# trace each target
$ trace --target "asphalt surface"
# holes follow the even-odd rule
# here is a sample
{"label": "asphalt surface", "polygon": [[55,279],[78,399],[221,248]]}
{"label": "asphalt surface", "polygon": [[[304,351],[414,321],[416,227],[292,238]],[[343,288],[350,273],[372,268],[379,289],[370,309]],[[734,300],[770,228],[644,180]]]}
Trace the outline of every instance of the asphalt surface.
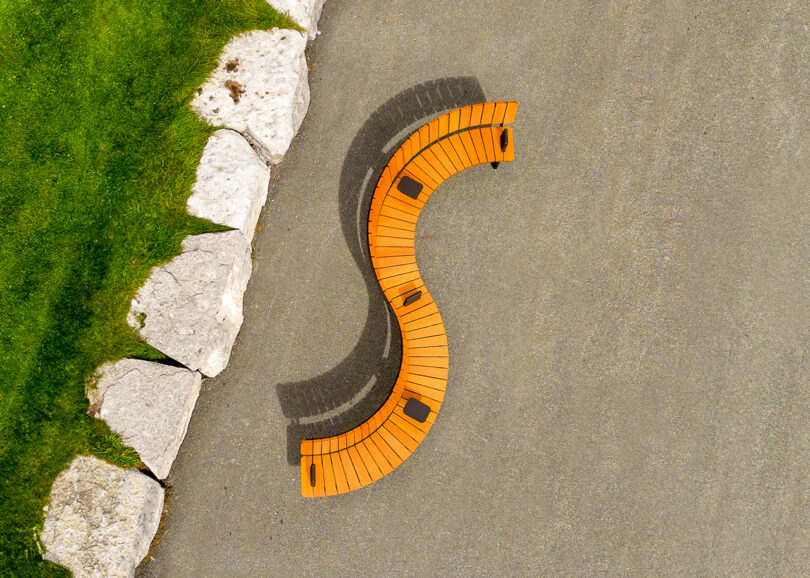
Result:
{"label": "asphalt surface", "polygon": [[[254,273],[246,295],[246,318],[228,370],[206,382],[170,480],[173,491],[161,538],[140,576],[308,576],[761,575],[805,576],[810,570],[810,227],[810,8],[802,2],[533,2],[328,0],[321,21],[322,33],[310,47],[312,104],[299,135],[277,171],[255,243]],[[389,342],[385,309],[364,265],[357,225],[369,176],[420,115],[482,96],[519,101],[514,164],[470,169],[446,182],[426,206],[418,230],[416,260],[445,320],[450,349],[450,375],[445,403],[429,436],[404,465],[368,488],[337,497],[305,501],[299,495],[299,470],[290,461],[300,436],[349,429],[386,393],[386,381],[397,361],[396,341]]]}

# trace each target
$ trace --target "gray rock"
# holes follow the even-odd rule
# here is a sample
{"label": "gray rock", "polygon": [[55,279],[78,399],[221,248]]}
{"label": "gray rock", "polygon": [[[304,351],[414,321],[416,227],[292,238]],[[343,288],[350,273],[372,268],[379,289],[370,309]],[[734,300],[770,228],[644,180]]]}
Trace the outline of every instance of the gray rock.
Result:
{"label": "gray rock", "polygon": [[271,161],[277,163],[281,161],[297,131],[308,108],[310,95],[307,79],[307,66],[305,58],[306,35],[293,30],[275,28],[269,31],[253,31],[234,37],[225,47],[215,70],[192,101],[192,108],[207,122],[250,134],[266,150]]}
{"label": "gray rock", "polygon": [[105,421],[111,429],[121,435],[125,443],[137,451],[145,465],[160,479],[166,479],[184,437],[200,390],[201,378],[199,373],[190,370],[142,360],[126,359],[106,364],[97,371],[96,388],[88,388],[87,395],[91,402],[91,414]]}
{"label": "gray rock", "polygon": [[164,490],[157,482],[135,470],[125,470],[91,456],[78,456],[56,479],[53,485],[40,539],[46,550],[43,558],[71,569],[77,578],[90,577],[129,577],[134,575],[134,570],[147,553],[152,539],[158,529],[164,501]]}
{"label": "gray rock", "polygon": [[270,174],[269,168],[258,158],[249,144],[239,133],[231,130],[219,130],[212,134],[206,145],[197,169],[197,178],[187,203],[188,212],[193,215],[208,219],[213,222],[241,230],[248,240],[252,239],[261,210],[267,197]]}
{"label": "gray rock", "polygon": [[147,343],[191,369],[199,371],[208,376],[215,376],[227,366],[233,344],[243,320],[242,300],[251,272],[250,244],[239,230],[186,237],[182,244],[183,252],[169,262],[153,268],[145,284],[137,291],[127,318],[129,323]]}
{"label": "gray rock", "polygon": [[314,39],[318,32],[317,26],[325,0],[268,0],[266,1],[279,11],[285,13],[298,23],[301,27],[307,30],[310,39]]}

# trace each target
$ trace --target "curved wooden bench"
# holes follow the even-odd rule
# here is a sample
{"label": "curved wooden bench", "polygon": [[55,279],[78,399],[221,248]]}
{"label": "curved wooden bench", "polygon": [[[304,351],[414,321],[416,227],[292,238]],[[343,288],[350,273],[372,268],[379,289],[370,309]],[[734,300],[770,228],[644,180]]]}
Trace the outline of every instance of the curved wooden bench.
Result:
{"label": "curved wooden bench", "polygon": [[339,436],[301,441],[301,490],[304,497],[328,496],[347,492],[370,484],[392,471],[414,451],[430,429],[443,400],[448,374],[448,345],[442,320],[436,305],[423,283],[415,262],[414,241],[418,216],[430,196],[444,180],[468,167],[485,163],[496,164],[514,159],[512,125],[517,109],[517,102],[488,102],[454,110],[433,120],[412,134],[394,154],[379,179],[371,203],[368,232],[372,264],[381,287],[398,321],[402,337],[402,365],[390,397],[376,413],[364,423]]}

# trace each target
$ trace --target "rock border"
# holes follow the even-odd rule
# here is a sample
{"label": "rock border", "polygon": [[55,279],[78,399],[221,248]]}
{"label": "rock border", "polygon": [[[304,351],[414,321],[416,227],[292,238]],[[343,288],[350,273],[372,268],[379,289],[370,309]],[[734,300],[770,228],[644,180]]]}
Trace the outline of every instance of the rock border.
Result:
{"label": "rock border", "polygon": [[[127,321],[145,341],[182,365],[178,367],[141,360],[125,359],[101,366],[86,393],[91,403],[89,414],[103,420],[135,450],[156,478],[166,479],[185,435],[200,389],[201,377],[218,375],[226,366],[242,321],[242,299],[252,268],[250,248],[257,223],[269,191],[270,165],[281,162],[310,105],[305,48],[317,34],[317,23],[325,0],[267,0],[271,6],[297,20],[306,33],[278,28],[241,34],[231,39],[222,52],[217,66],[190,105],[204,121],[227,128],[213,133],[203,151],[187,207],[190,214],[233,228],[229,231],[186,237],[181,254],[151,270],[146,283],[136,292]],[[164,488],[158,481],[136,470],[126,470],[91,456],[78,456],[54,481],[40,540],[45,549],[44,558],[68,568],[77,576],[131,576],[146,555],[158,529],[164,502]]]}

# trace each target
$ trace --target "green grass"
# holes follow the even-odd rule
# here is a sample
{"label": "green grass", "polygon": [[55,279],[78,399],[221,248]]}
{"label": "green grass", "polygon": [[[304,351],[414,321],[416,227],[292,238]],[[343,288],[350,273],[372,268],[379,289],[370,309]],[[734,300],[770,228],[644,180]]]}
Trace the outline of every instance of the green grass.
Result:
{"label": "green grass", "polygon": [[124,322],[130,299],[154,265],[178,253],[184,236],[217,229],[210,223],[187,216],[185,206],[201,151],[212,129],[198,120],[187,104],[213,67],[225,42],[238,31],[294,25],[260,0],[0,0],[0,575],[63,575],[61,568],[40,560],[34,538],[53,480],[77,453],[93,453],[126,467],[136,467],[140,460],[104,425],[86,416],[85,381],[102,362],[128,356],[156,359],[161,356],[143,344]]}

